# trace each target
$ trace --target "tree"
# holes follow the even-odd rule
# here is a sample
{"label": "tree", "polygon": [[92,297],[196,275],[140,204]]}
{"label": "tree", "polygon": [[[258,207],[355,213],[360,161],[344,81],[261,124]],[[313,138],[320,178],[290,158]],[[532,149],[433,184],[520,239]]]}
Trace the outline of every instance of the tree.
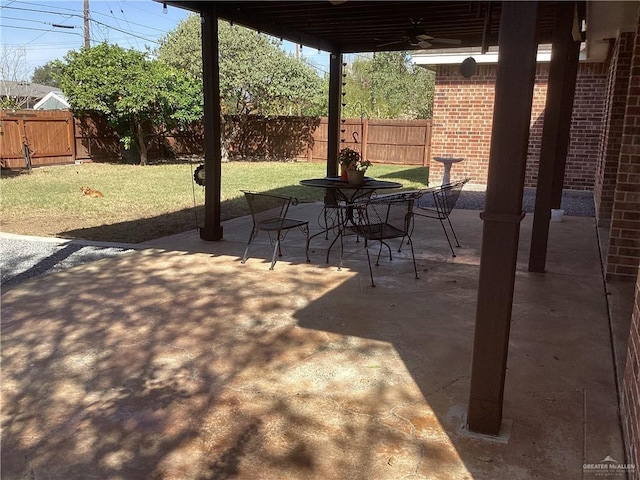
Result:
{"label": "tree", "polygon": [[422,68],[412,64],[408,52],[383,52],[374,54],[368,57],[355,59],[347,69],[345,92],[345,105],[343,116],[359,117],[365,115],[369,117],[380,118],[404,118],[408,119],[423,118],[431,118],[432,111],[434,84],[434,74]]}
{"label": "tree", "polygon": [[49,86],[59,88],[60,84],[60,67],[58,62],[54,61],[50,61],[43,65],[44,66],[36,67],[31,79],[32,83],[35,83]]}
{"label": "tree", "polygon": [[[223,113],[234,114],[288,115],[290,111],[298,111],[298,104],[303,114],[317,109],[318,99],[322,97],[323,81],[312,68],[283,51],[276,40],[240,26],[232,26],[224,21],[219,21],[218,30],[220,61],[220,90]],[[162,39],[156,53],[159,59],[175,67],[189,72],[192,78],[202,82],[201,33],[200,17],[191,14]]]}
{"label": "tree", "polygon": [[30,93],[28,78],[28,70],[26,66],[26,51],[25,47],[9,47],[4,45],[0,47],[0,108],[7,109],[17,109],[24,108],[30,104],[32,100]]}
{"label": "tree", "polygon": [[147,164],[147,147],[145,138],[144,123],[149,122],[156,127],[170,128],[199,119],[202,115],[202,100],[200,88],[189,76],[178,70],[157,60],[149,60],[144,53],[134,50],[126,50],[118,46],[104,43],[97,46],[69,52],[55,67],[61,69],[60,86],[74,111],[82,113],[96,111],[105,115],[110,126],[116,130],[125,149],[136,147],[140,154],[140,165]]}

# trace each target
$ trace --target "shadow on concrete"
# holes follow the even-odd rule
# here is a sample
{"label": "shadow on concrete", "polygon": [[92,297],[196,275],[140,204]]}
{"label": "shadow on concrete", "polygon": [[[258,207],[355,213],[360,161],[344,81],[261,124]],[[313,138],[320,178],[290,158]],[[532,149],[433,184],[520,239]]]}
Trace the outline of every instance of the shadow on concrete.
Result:
{"label": "shadow on concrete", "polygon": [[[582,464],[599,462],[607,456],[622,459],[605,301],[592,220],[571,217],[551,229],[550,273],[529,275],[518,261],[504,416],[514,422],[508,444],[470,438],[460,432],[468,391],[481,227],[477,212],[454,211],[454,220],[462,246],[452,260],[438,222],[416,224],[415,237],[420,278],[416,281],[408,252],[396,255],[376,269],[376,288],[370,288],[363,246],[350,239],[342,272],[324,262],[324,239],[314,246],[311,264],[304,262],[304,246],[291,242],[273,272],[258,251],[244,266],[234,252],[241,252],[250,226],[247,218],[230,221],[225,242],[201,242],[195,234],[177,236],[150,250],[133,252],[23,283],[2,296],[2,478],[179,478],[378,479],[417,478],[493,479],[498,478],[583,478]],[[320,205],[299,205],[296,214],[316,215]],[[524,221],[522,249],[526,252],[530,221]]]}

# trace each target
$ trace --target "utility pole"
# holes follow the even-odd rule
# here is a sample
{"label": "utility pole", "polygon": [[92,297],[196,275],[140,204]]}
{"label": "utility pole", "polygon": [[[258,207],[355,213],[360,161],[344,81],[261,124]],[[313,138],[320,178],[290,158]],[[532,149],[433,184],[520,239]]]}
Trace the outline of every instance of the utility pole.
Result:
{"label": "utility pole", "polygon": [[91,45],[90,46],[90,41],[89,18],[89,0],[84,0],[84,44],[85,48],[89,49]]}

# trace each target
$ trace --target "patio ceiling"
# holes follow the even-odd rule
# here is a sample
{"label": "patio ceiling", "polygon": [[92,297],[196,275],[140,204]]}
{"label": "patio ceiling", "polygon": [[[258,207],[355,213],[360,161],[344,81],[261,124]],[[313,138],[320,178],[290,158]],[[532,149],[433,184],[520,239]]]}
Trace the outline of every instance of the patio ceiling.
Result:
{"label": "patio ceiling", "polygon": [[[433,48],[451,46],[468,47],[497,45],[501,2],[455,1],[386,1],[329,0],[315,1],[239,1],[215,2],[170,0],[167,4],[199,12],[206,10],[215,3],[217,15],[221,18],[286,40],[327,51],[342,53],[424,49],[412,41],[418,33],[438,39],[453,40],[456,43],[431,41]],[[537,25],[537,43],[551,43],[557,1],[539,2]],[[586,11],[584,2],[579,2],[581,19]]]}

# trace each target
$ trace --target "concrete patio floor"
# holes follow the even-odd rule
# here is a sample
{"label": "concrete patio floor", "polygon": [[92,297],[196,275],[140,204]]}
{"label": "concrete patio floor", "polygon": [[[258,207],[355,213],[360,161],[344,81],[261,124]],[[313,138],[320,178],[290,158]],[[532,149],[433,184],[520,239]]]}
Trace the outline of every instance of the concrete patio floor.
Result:
{"label": "concrete patio floor", "polygon": [[[147,243],[149,248],[77,267],[20,284],[2,295],[2,479],[61,479],[569,479],[596,478],[597,471],[583,470],[583,464],[597,464],[607,457],[623,462],[608,308],[594,218],[570,217],[551,225],[547,274],[531,274],[526,271],[532,215],[522,223],[504,407],[506,430],[500,439],[470,435],[462,429],[468,396],[482,223],[476,211],[458,210],[451,216],[463,248],[452,258],[438,222],[419,218],[414,236],[420,279],[415,279],[408,249],[375,267],[376,288],[371,288],[363,245],[349,239],[344,269],[336,269],[336,254],[328,266],[323,259],[328,243],[320,236],[312,243],[311,263],[306,263],[300,234],[292,230],[283,246],[283,255],[272,272],[267,269],[271,251],[263,236],[245,266],[239,263],[251,225],[247,217],[226,222],[223,242],[202,242],[195,231]],[[320,204],[294,206],[290,216],[309,218],[316,232]]]}

